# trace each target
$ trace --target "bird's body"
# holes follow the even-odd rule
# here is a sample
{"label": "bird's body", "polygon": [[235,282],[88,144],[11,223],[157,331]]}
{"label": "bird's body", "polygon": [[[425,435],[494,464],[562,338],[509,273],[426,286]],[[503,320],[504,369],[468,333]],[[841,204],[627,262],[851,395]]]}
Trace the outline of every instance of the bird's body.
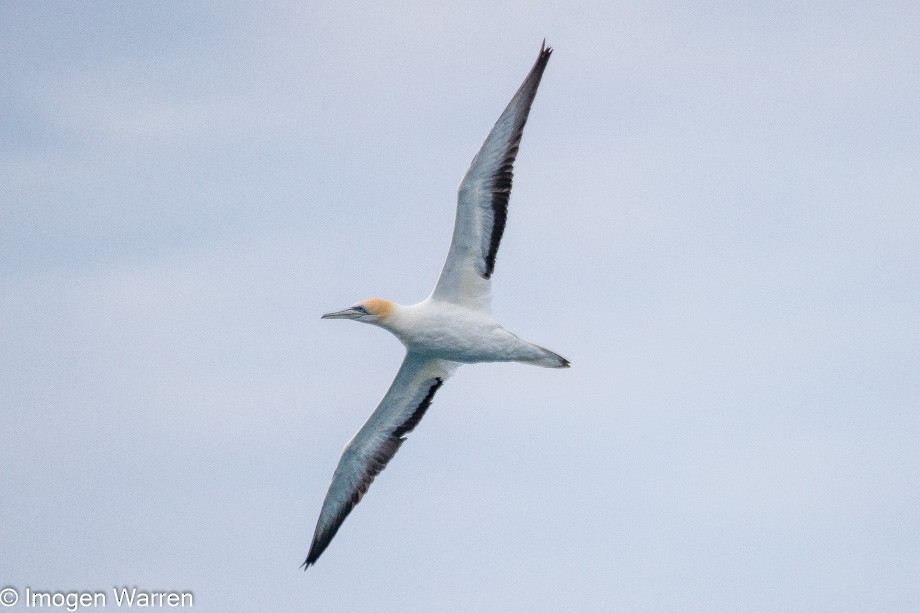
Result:
{"label": "bird's body", "polygon": [[372,323],[393,333],[409,351],[422,355],[460,363],[497,362],[519,361],[554,367],[561,367],[567,364],[564,359],[543,348],[523,340],[505,329],[487,312],[429,298],[418,304],[407,306],[389,303],[385,306],[387,314]]}
{"label": "bird's body", "polygon": [[533,68],[489,134],[460,185],[453,238],[444,267],[431,296],[416,305],[405,306],[377,298],[364,300],[346,309],[322,316],[328,319],[351,319],[385,328],[401,341],[408,351],[396,378],[379,405],[344,449],[322,507],[305,567],[315,563],[337,532],[338,528],[424,415],[438,389],[460,364],[483,362],[517,362],[550,368],[568,368],[569,362],[556,353],[523,340],[501,326],[490,314],[491,279],[506,220],[514,163],[526,119],[552,50],[544,46]]}

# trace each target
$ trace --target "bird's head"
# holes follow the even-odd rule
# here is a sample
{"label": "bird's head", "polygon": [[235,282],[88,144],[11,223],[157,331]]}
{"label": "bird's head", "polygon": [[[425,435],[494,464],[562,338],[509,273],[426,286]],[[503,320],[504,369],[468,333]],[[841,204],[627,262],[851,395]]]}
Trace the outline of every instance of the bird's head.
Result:
{"label": "bird's head", "polygon": [[362,322],[381,325],[393,313],[395,306],[393,302],[377,298],[370,298],[359,302],[346,309],[339,311],[327,313],[321,316],[324,319],[350,319]]}

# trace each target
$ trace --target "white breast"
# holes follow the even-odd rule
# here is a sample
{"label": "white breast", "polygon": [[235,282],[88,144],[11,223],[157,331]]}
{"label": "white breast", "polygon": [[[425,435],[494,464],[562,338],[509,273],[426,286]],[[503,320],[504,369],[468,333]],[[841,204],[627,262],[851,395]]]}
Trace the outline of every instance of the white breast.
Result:
{"label": "white breast", "polygon": [[453,304],[429,299],[418,304],[403,308],[388,320],[386,327],[411,351],[452,361],[466,363],[492,361],[511,361],[531,358],[536,355],[533,346],[507,331],[488,314],[478,310],[473,310]]}

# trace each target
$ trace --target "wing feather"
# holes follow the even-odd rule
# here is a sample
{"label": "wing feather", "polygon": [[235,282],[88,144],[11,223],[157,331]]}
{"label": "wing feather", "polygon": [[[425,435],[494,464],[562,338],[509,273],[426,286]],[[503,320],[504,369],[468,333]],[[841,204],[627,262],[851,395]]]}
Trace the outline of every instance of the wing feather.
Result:
{"label": "wing feather", "polygon": [[453,363],[408,352],[390,388],[376,409],[344,449],[322,507],[308,555],[303,565],[304,569],[315,563],[331,541],[344,520],[361,499],[375,478],[395,455],[408,433],[416,427],[430,405],[436,392],[457,366]]}
{"label": "wing feather", "polygon": [[544,43],[534,66],[496,123],[472,162],[458,189],[458,200],[453,237],[447,258],[431,298],[488,311],[490,306],[490,280],[494,270],[497,253],[505,226],[513,175],[513,168],[524,128],[544,70],[552,52]]}

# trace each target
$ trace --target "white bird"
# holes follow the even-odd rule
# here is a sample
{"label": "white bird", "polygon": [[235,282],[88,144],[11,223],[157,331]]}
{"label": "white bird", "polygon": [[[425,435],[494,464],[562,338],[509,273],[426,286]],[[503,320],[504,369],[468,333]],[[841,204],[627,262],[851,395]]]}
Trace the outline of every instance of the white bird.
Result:
{"label": "white bird", "polygon": [[571,364],[558,354],[523,340],[503,328],[490,314],[490,290],[496,255],[505,225],[515,160],[524,127],[542,75],[553,50],[543,45],[536,63],[492,129],[459,186],[453,239],[441,275],[431,295],[419,304],[405,306],[375,298],[364,300],[346,309],[321,316],[325,319],[350,319],[379,326],[393,333],[408,350],[397,376],[375,411],[344,449],[323,504],[304,569],[315,563],[334,537],[341,524],[424,415],[438,389],[460,364],[483,362],[521,362],[549,368],[567,368]]}

